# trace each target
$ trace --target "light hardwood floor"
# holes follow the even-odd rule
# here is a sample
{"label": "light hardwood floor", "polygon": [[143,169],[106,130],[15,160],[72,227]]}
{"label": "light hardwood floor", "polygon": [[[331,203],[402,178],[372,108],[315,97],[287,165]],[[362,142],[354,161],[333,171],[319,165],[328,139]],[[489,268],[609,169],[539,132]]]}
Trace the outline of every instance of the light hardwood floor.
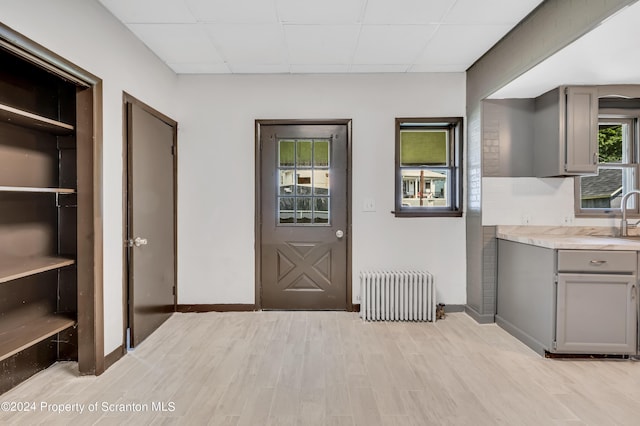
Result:
{"label": "light hardwood floor", "polygon": [[[340,312],[259,312],[243,313],[175,314],[153,335],[99,377],[78,377],[75,363],[59,363],[1,396],[0,402],[36,403],[36,412],[0,412],[0,424],[36,424],[115,425],[119,424],[304,425],[591,425],[640,424],[640,364],[634,361],[550,360],[539,356],[495,325],[479,325],[463,313],[450,314],[438,323],[364,323],[356,314]],[[43,404],[78,404],[85,412],[50,413]],[[137,403],[146,412],[104,412],[102,403],[126,409]],[[165,403],[163,413],[155,403]],[[96,402],[97,412],[87,412]]]}

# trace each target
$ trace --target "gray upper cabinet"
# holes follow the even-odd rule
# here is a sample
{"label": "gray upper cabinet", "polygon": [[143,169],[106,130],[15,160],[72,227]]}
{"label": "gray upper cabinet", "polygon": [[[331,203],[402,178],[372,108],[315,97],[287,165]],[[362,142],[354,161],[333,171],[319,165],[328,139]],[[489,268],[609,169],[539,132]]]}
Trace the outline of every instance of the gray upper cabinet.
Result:
{"label": "gray upper cabinet", "polygon": [[482,168],[484,177],[511,177],[530,176],[545,177],[593,174],[597,172],[598,152],[598,122],[599,96],[610,96],[613,92],[618,97],[627,92],[627,86],[616,86],[604,92],[602,86],[560,86],[536,98],[518,99],[486,99],[482,101],[482,138],[483,147]]}
{"label": "gray upper cabinet", "polygon": [[575,86],[569,87],[561,86],[542,95],[535,100],[534,128],[534,174],[539,177],[566,176],[596,173],[598,160],[598,89],[594,86]]}
{"label": "gray upper cabinet", "polygon": [[598,156],[598,94],[597,87],[566,87],[566,149],[565,172],[571,174],[593,173],[597,172]]}

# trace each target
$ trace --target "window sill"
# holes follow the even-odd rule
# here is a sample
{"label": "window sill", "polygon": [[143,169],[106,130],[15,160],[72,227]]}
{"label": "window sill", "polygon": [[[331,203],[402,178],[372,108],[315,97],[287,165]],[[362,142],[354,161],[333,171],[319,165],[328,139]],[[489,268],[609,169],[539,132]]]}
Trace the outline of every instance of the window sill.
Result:
{"label": "window sill", "polygon": [[439,211],[393,211],[391,212],[395,217],[402,218],[435,217],[463,217],[463,211],[441,210]]}
{"label": "window sill", "polygon": [[[614,212],[598,213],[595,212],[591,213],[575,213],[575,218],[578,219],[613,219],[622,220],[622,213],[618,212],[612,213]],[[627,212],[627,219],[636,219],[640,218],[640,214],[635,212]]]}

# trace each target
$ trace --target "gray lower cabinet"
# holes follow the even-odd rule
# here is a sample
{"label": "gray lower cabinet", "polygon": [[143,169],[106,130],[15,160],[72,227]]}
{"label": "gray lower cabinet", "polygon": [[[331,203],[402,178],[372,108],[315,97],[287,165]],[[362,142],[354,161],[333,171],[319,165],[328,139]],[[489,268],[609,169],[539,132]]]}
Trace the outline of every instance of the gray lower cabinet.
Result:
{"label": "gray lower cabinet", "polygon": [[496,323],[539,353],[596,354],[635,354],[637,345],[637,252],[630,251],[557,250],[498,239],[498,270]]}
{"label": "gray lower cabinet", "polygon": [[597,274],[559,274],[557,288],[557,315],[555,352],[572,353],[626,354],[636,353],[636,277],[627,275]]}

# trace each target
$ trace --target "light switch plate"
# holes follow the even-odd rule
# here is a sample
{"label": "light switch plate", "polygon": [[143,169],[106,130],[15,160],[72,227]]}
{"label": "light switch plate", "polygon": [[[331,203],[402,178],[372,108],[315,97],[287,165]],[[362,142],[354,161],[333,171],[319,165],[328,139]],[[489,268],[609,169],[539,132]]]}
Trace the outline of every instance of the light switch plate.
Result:
{"label": "light switch plate", "polygon": [[365,198],[363,204],[363,211],[366,212],[372,212],[376,211],[375,200],[376,199],[370,198]]}

